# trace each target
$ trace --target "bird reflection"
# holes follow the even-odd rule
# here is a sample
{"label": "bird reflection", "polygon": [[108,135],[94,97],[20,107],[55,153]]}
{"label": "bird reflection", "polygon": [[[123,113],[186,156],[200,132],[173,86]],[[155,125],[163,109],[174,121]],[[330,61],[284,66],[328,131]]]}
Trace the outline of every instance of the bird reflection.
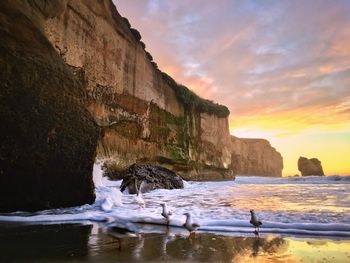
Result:
{"label": "bird reflection", "polygon": [[118,242],[118,250],[121,250],[122,246],[122,238],[127,237],[135,237],[139,236],[138,233],[139,231],[135,224],[132,223],[125,220],[119,219],[107,224],[106,228],[109,235],[115,237]]}
{"label": "bird reflection", "polygon": [[134,259],[138,260],[142,260],[143,254],[144,253],[142,253],[144,249],[145,241],[143,237],[139,237],[139,240],[135,247],[133,251]]}
{"label": "bird reflection", "polygon": [[259,251],[261,244],[260,238],[255,238],[255,239],[252,245],[252,256],[254,257],[258,256],[259,252]]}

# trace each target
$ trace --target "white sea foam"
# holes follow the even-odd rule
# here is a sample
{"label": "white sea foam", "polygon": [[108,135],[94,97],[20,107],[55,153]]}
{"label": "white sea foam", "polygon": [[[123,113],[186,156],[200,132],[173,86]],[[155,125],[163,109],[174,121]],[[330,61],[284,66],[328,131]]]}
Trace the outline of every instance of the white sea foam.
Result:
{"label": "white sea foam", "polygon": [[93,179],[95,187],[99,187],[104,186],[104,183],[102,182],[103,178],[103,171],[101,166],[101,162],[95,162],[93,166]]}
{"label": "white sea foam", "polygon": [[119,189],[119,182],[114,182],[109,180],[105,177],[103,177],[102,162],[95,162],[93,170],[93,178],[96,189],[96,199],[95,206],[100,206],[103,211],[107,212],[112,211],[113,208],[122,206],[122,194]]}
{"label": "white sea foam", "polygon": [[142,195],[146,205],[143,209],[135,200],[135,195],[123,194],[119,191],[120,181],[112,182],[102,176],[101,164],[94,164],[94,181],[96,185],[96,202],[92,205],[61,209],[47,210],[36,213],[20,212],[0,215],[0,221],[48,224],[66,222],[103,222],[121,218],[142,224],[142,231],[151,232],[165,225],[166,221],[161,215],[161,203],[166,202],[169,210],[173,211],[170,221],[170,225],[178,228],[178,232],[187,233],[182,226],[185,221],[184,212],[191,212],[194,221],[201,225],[199,231],[220,232],[225,234],[252,235],[253,229],[249,222],[250,218],[249,210],[254,209],[258,217],[263,223],[260,233],[277,233],[283,235],[304,235],[342,237],[350,238],[350,190],[349,177],[268,178],[260,177],[238,177],[236,181],[216,182],[185,182],[185,189],[167,190],[156,190]]}

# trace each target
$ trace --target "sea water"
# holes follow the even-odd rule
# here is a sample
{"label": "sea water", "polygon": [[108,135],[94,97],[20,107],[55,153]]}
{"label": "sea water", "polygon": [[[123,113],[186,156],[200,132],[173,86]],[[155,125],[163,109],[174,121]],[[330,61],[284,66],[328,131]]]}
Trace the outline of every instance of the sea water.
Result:
{"label": "sea water", "polygon": [[133,195],[119,192],[120,181],[111,181],[102,176],[101,165],[96,163],[94,167],[94,180],[96,187],[96,200],[94,204],[62,209],[55,209],[32,213],[18,211],[10,214],[0,214],[0,222],[17,222],[43,225],[69,223],[91,224],[99,221],[99,226],[120,218],[139,224],[142,233],[153,233],[160,230],[156,226],[165,225],[166,221],[161,216],[161,203],[166,203],[168,208],[173,214],[170,221],[170,226],[175,226],[175,232],[185,234],[186,230],[182,226],[185,221],[184,213],[190,212],[193,221],[201,225],[199,232],[236,236],[252,236],[252,227],[250,223],[250,209],[254,210],[259,220],[263,223],[260,230],[261,234],[277,234],[283,236],[302,236],[350,239],[350,176],[306,177],[274,178],[249,176],[250,177],[239,176],[233,181],[211,182],[185,182],[185,189],[165,190],[156,190],[142,195],[146,207],[141,207]]}

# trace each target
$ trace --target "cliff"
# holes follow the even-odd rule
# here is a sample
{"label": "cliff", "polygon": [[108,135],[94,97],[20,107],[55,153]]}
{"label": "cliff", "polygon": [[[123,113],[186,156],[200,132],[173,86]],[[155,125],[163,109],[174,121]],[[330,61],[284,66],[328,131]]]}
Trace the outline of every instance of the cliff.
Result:
{"label": "cliff", "polygon": [[207,180],[230,179],[234,177],[234,173],[281,176],[282,158],[264,139],[254,144],[252,140],[232,140],[229,133],[228,120],[229,111],[226,107],[200,98],[186,87],[178,84],[168,75],[160,71],[142,42],[140,33],[131,27],[130,23],[119,14],[110,0],[97,1],[87,0],[69,0],[65,10],[61,15],[45,21],[45,33],[63,59],[80,78],[89,94],[89,109],[99,126],[103,128],[103,134],[98,146],[98,158],[109,159],[108,164],[119,172],[135,162],[156,163],[176,171],[186,180]]}
{"label": "cliff", "polygon": [[234,179],[234,173],[241,173],[277,176],[281,169],[279,154],[265,141],[259,143],[249,140],[232,139],[229,133],[228,120],[229,111],[226,107],[201,98],[160,70],[145,47],[137,30],[131,28],[126,19],[120,16],[111,0],[67,0],[63,1],[29,0],[0,2],[0,118],[1,122],[0,169],[0,211],[33,210],[92,203],[95,199],[92,178],[92,168],[95,157],[109,159],[108,164],[119,172],[135,162],[160,164],[177,172],[185,179],[194,180]]}
{"label": "cliff", "polygon": [[231,168],[235,174],[244,175],[254,175],[269,176],[278,177],[282,176],[283,163],[283,159],[280,153],[275,150],[270,144],[267,140],[261,139],[252,139],[238,138],[233,136],[231,137],[232,143]]}
{"label": "cliff", "polygon": [[95,199],[94,187],[91,175],[94,161],[99,133],[99,129],[86,109],[87,105],[85,90],[83,86],[73,75],[69,69],[44,35],[42,26],[46,18],[54,16],[64,9],[61,1],[1,1],[0,6],[0,154],[0,211],[5,212],[21,210],[36,210],[93,203]]}
{"label": "cliff", "polygon": [[200,98],[185,87],[177,84],[171,77],[159,70],[140,41],[140,35],[119,14],[110,0],[99,1],[85,0],[70,0],[62,14],[46,21],[45,26],[46,35],[63,59],[80,78],[89,94],[89,110],[100,127],[103,127],[103,136],[98,145],[98,158],[108,158],[115,168],[121,170],[136,162],[150,162],[160,164],[176,171],[186,179],[228,179],[234,177],[229,168],[230,162],[230,138],[227,117],[229,113],[228,108]]}

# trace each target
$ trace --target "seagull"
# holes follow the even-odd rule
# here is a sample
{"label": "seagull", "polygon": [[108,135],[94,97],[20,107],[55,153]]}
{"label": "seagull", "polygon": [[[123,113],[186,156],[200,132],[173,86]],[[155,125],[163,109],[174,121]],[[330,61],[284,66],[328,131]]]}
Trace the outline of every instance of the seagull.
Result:
{"label": "seagull", "polygon": [[160,204],[162,207],[162,212],[161,214],[166,220],[167,225],[169,225],[170,219],[170,215],[171,217],[172,213],[170,210],[168,213],[166,203],[162,203]]}
{"label": "seagull", "polygon": [[135,186],[136,194],[135,199],[139,206],[139,207],[144,208],[145,208],[145,202],[143,198],[142,197],[142,189],[145,183],[144,181],[141,181],[139,188],[137,185],[137,180],[135,177]]}
{"label": "seagull", "polygon": [[101,205],[102,210],[106,212],[108,212],[112,210],[113,206],[113,204],[114,204],[112,199],[109,197],[105,198],[105,199]]}
{"label": "seagull", "polygon": [[261,224],[262,226],[262,222],[258,220],[254,212],[254,210],[250,210],[251,216],[250,225],[251,223],[254,227],[255,228],[254,233],[257,236],[259,236],[259,228]]}
{"label": "seagull", "polygon": [[123,219],[117,219],[107,224],[107,228],[108,234],[116,238],[118,242],[118,250],[121,250],[121,239],[125,237],[138,237],[138,233],[139,233],[138,229],[135,224],[132,223]]}
{"label": "seagull", "polygon": [[200,225],[196,223],[192,223],[191,216],[191,214],[187,212],[188,213],[184,213],[185,216],[186,214],[186,220],[185,224],[182,225],[190,232],[189,238],[193,234],[195,234],[195,232],[200,226]]}

